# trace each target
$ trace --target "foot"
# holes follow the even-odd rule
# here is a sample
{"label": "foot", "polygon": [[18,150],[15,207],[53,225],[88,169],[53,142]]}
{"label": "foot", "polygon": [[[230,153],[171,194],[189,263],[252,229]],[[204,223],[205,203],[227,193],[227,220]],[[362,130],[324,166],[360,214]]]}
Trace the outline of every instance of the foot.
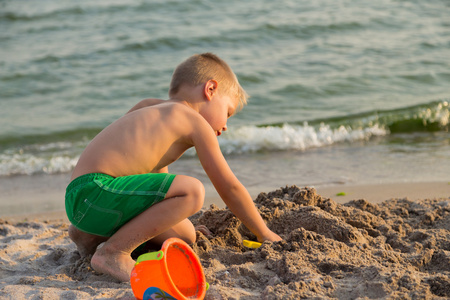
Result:
{"label": "foot", "polygon": [[70,239],[75,243],[80,254],[82,258],[83,257],[94,254],[99,244],[106,241],[109,238],[94,235],[83,232],[78,229],[72,225],[70,225],[68,230]]}
{"label": "foot", "polygon": [[130,254],[125,253],[121,252],[113,252],[108,250],[105,246],[98,249],[93,256],[91,260],[91,265],[94,270],[100,273],[109,275],[122,282],[126,282],[130,280],[131,272],[136,262],[131,258]]}

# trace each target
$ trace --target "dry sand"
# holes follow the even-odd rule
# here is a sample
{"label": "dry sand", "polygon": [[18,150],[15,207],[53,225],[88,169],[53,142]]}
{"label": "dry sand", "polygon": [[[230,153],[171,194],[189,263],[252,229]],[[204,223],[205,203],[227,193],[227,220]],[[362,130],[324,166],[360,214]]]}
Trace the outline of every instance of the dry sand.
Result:
{"label": "dry sand", "polygon": [[[255,239],[226,208],[212,206],[191,218],[194,223],[206,225],[214,235],[209,239],[198,232],[198,240],[193,246],[200,259],[210,286],[205,299],[424,299],[450,299],[450,197],[419,200],[409,200],[405,198],[392,199],[377,204],[357,199],[340,205],[330,198],[319,196],[314,189],[293,186],[266,193],[259,194],[255,201],[267,224],[284,238],[283,242],[271,243],[266,241],[259,249],[249,249],[242,246],[242,239]],[[20,222],[10,219],[0,221],[0,299],[134,299],[129,283],[118,283],[108,276],[94,273],[87,259],[82,260],[67,235],[68,222],[64,221],[28,221]]]}

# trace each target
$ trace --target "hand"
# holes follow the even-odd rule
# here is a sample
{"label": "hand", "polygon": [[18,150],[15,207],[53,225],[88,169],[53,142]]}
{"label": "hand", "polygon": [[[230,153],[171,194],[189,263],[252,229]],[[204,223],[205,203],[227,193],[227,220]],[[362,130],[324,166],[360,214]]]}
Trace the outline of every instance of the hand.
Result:
{"label": "hand", "polygon": [[267,240],[272,242],[281,241],[282,239],[279,235],[270,230],[263,236],[265,237],[258,237],[258,241],[261,242],[263,242]]}

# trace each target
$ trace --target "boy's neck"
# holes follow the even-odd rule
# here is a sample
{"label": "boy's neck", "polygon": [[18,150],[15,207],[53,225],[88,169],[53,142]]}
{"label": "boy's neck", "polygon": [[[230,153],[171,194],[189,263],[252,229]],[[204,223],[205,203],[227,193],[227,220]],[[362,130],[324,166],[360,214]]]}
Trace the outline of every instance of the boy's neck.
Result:
{"label": "boy's neck", "polygon": [[171,96],[169,100],[172,101],[184,104],[185,105],[190,107],[199,113],[201,105],[204,103],[204,98],[202,93],[202,89],[201,85],[196,87],[192,88],[185,87],[180,89],[180,91],[174,95]]}
{"label": "boy's neck", "polygon": [[177,97],[177,98],[172,97],[168,100],[170,101],[182,104],[189,107],[198,112],[199,110],[197,105],[191,101],[186,99],[187,100],[184,100],[180,98]]}

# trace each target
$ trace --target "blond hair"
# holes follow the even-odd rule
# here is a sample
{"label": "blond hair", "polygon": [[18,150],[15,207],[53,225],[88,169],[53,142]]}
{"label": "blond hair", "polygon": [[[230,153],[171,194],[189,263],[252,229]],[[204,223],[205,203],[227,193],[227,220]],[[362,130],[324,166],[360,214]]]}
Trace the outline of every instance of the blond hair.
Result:
{"label": "blond hair", "polygon": [[248,95],[240,85],[236,76],[227,63],[213,53],[202,53],[193,55],[179,65],[174,71],[170,85],[169,92],[169,96],[172,96],[179,92],[181,86],[185,85],[196,86],[206,82],[209,80],[216,80],[219,84],[219,91],[236,98],[239,100],[239,105],[238,109],[240,109],[247,104]]}

